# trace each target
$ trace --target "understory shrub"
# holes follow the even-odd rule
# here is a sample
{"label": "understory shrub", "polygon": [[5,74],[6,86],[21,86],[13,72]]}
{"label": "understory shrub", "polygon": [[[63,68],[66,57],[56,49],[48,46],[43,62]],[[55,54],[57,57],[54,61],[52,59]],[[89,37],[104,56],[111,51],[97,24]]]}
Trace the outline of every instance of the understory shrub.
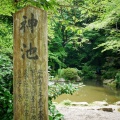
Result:
{"label": "understory shrub", "polygon": [[0,57],[0,120],[12,120],[13,116],[13,104],[12,99],[13,101],[12,92],[12,85],[13,81],[12,83],[13,78],[12,75],[13,77],[12,72],[12,63],[9,57],[4,54],[1,54]]}
{"label": "understory shrub", "polygon": [[71,102],[68,98],[67,100],[63,100],[61,103],[64,105],[68,106],[71,105]]}
{"label": "understory shrub", "polygon": [[115,77],[116,84],[116,88],[118,88],[119,90],[120,86],[120,72],[118,72]]}
{"label": "understory shrub", "polygon": [[59,77],[65,78],[65,80],[75,80],[77,78],[78,74],[78,70],[74,68],[67,68],[65,69],[60,69],[58,72]]}
{"label": "understory shrub", "polygon": [[116,89],[116,81],[115,80],[107,84],[110,88],[115,89]]}
{"label": "understory shrub", "polygon": [[70,83],[71,84],[57,84],[53,85],[55,84],[49,86],[49,90],[48,94],[49,100],[48,98],[49,103],[48,101],[49,107],[49,120],[60,120],[64,117],[63,116],[58,110],[57,111],[55,106],[52,102],[52,99],[55,99],[59,96],[63,94],[71,94],[71,95],[76,91],[78,90],[78,85],[74,85]]}
{"label": "understory shrub", "polygon": [[120,89],[120,72],[117,72],[115,76],[115,79],[111,82],[107,84],[109,86],[114,89]]}
{"label": "understory shrub", "polygon": [[106,79],[114,79],[116,75],[117,70],[113,68],[109,68],[109,69],[103,72],[103,78]]}
{"label": "understory shrub", "polygon": [[95,74],[95,69],[92,67],[86,64],[84,64],[83,68],[82,66],[83,79],[86,80],[95,79],[96,75]]}

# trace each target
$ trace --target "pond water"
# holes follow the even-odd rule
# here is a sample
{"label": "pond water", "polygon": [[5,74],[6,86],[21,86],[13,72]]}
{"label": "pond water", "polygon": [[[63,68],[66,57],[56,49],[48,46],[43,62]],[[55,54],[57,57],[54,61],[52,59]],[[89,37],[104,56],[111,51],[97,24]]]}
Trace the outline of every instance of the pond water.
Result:
{"label": "pond water", "polygon": [[120,91],[113,90],[109,88],[102,87],[93,85],[86,85],[82,87],[72,95],[66,94],[64,94],[58,97],[58,98],[52,101],[57,102],[59,103],[63,101],[63,100],[67,100],[68,99],[74,102],[86,102],[91,103],[95,101],[105,101],[109,103],[110,104],[114,103],[118,101],[120,101]]}

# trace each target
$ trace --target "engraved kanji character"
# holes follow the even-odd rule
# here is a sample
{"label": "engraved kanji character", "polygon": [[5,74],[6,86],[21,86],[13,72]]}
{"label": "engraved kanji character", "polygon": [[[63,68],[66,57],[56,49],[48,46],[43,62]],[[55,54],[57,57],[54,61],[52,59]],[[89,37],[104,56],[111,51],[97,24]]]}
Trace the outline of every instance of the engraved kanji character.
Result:
{"label": "engraved kanji character", "polygon": [[[37,49],[36,47],[32,47],[32,44],[30,42],[30,48],[27,50],[25,52],[22,56],[23,60],[25,58],[25,54],[27,58],[30,59],[34,59],[34,60],[38,59],[38,56],[34,53],[36,53]],[[23,47],[26,49],[28,47],[24,44],[23,43]],[[23,49],[20,50],[23,51]]]}
{"label": "engraved kanji character", "polygon": [[22,30],[25,32],[26,25],[27,21],[26,22],[27,17],[25,16],[23,16],[24,20],[25,21],[21,22],[21,25],[20,30],[24,29]]}
{"label": "engraved kanji character", "polygon": [[32,28],[31,29],[32,34],[33,32],[33,28],[37,26],[38,20],[37,21],[34,17],[34,15],[35,14],[31,13],[31,19],[28,20],[28,27]]}
{"label": "engraved kanji character", "polygon": [[31,19],[28,19],[28,21],[26,16],[23,16],[24,20],[25,21],[21,22],[21,25],[20,30],[24,30],[22,31],[25,32],[26,28],[30,27],[32,34],[34,31],[34,27],[36,27],[38,22],[38,20],[34,18],[34,14],[32,12],[31,15]]}

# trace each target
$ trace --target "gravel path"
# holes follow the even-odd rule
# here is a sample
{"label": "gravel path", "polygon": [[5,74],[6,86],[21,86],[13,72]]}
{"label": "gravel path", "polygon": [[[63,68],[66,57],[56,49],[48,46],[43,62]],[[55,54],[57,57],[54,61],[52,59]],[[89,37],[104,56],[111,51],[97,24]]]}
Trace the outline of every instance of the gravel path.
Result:
{"label": "gravel path", "polygon": [[[59,111],[61,113],[64,115],[64,120],[120,120],[120,112],[117,110],[120,109],[120,106],[115,105],[103,106],[104,107],[96,106],[68,106],[70,107],[66,106],[57,105],[56,107]],[[111,107],[113,111],[112,112],[104,111],[103,112],[102,108],[110,108],[111,110]]]}

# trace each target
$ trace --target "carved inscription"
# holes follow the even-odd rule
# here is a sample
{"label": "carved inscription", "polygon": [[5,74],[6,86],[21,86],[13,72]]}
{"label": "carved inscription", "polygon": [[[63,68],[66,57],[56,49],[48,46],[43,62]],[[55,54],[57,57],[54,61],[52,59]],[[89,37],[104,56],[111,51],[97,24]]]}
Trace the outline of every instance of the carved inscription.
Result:
{"label": "carved inscription", "polygon": [[17,90],[19,91],[19,95],[18,93],[17,96],[18,102],[22,102],[22,100],[21,87],[22,83],[21,78],[21,71],[19,69],[18,73],[19,72],[17,83]]}
{"label": "carved inscription", "polygon": [[29,96],[30,98],[29,91],[30,93],[29,88],[29,78],[28,80],[29,75],[28,70],[25,70],[24,73],[23,79],[24,77],[23,82],[23,89],[24,103],[24,119],[27,120],[27,118],[29,115]]}
{"label": "carved inscription", "polygon": [[[22,56],[23,60],[26,56],[28,59],[33,59],[34,60],[38,59],[38,55],[36,54],[37,48],[36,47],[32,47],[32,43],[31,42],[28,49],[27,50],[27,45],[25,44],[23,44],[23,49],[20,50],[23,52]],[[25,51],[25,52],[24,53],[24,51]]]}
{"label": "carved inscription", "polygon": [[40,97],[38,102],[39,106],[39,112],[38,119],[40,120],[44,120],[44,114],[42,109],[44,104],[43,100],[42,99],[42,95],[43,97],[42,92],[42,83],[43,75],[43,71],[39,70],[38,73],[39,85],[38,83],[39,87],[39,97]]}
{"label": "carved inscription", "polygon": [[[18,90],[21,84],[23,84],[23,95],[21,94],[19,95],[18,100],[21,101],[22,101],[22,96],[25,96],[24,97],[24,119],[27,120],[28,117],[30,117],[30,120],[44,120],[44,116],[43,109],[44,103],[42,99],[43,95],[42,94],[42,87],[43,71],[41,70],[37,70],[34,68],[29,68],[28,66],[27,70],[24,71],[24,74],[23,79],[24,77],[23,83],[19,83]],[[29,45],[23,44],[21,49],[22,55],[22,59],[26,59],[25,58],[33,60],[37,60],[38,58],[37,52],[37,48],[33,46],[31,42],[30,41]],[[24,33],[27,31],[25,30],[30,28],[32,34],[34,31],[34,27],[36,27],[38,22],[37,18],[36,20],[33,13],[31,13],[31,17],[30,20],[27,16],[23,16],[23,19],[25,19],[21,22],[20,31],[22,30]],[[37,109],[38,110],[38,114],[35,113],[37,113]],[[38,88],[36,87],[37,85],[38,87]],[[38,108],[37,107],[38,105]],[[32,114],[29,114],[30,113]],[[29,116],[30,115],[32,116]]]}
{"label": "carved inscription", "polygon": [[36,76],[37,72],[35,69],[30,69],[31,75],[31,79],[32,77],[31,82],[31,100],[30,98],[31,102],[30,100],[31,104],[31,109],[30,107],[31,111],[31,120],[34,120],[32,119],[37,120],[36,109],[36,102],[35,101],[37,92],[36,88],[37,82],[36,78],[37,79],[36,77],[38,76]]}
{"label": "carved inscription", "polygon": [[[30,41],[29,46],[25,45],[27,44],[23,44],[23,46],[21,50],[22,52],[22,57],[24,60],[26,56],[28,59],[37,60],[38,58],[38,56],[36,52],[37,52],[37,48],[32,46],[32,44]],[[22,30],[25,34],[26,29],[30,28],[32,34],[34,31],[34,27],[36,27],[38,22],[38,20],[34,18],[34,14],[32,12],[31,14],[31,18],[29,19],[28,20],[27,16],[23,16],[23,20],[24,19],[21,23],[20,30]]]}
{"label": "carved inscription", "polygon": [[29,19],[28,20],[27,16],[23,16],[23,20],[24,19],[21,23],[20,31],[21,30],[23,30],[24,33],[26,30],[26,28],[30,28],[31,29],[31,33],[35,32],[34,31],[34,27],[36,27],[38,22],[38,20],[34,18],[34,14],[32,12],[31,14],[31,18]]}
{"label": "carved inscription", "polygon": [[[44,104],[42,97],[43,96],[42,91],[43,93],[42,89],[43,71],[41,69],[37,70],[33,68],[29,68],[31,69],[24,70],[24,76],[16,76],[17,78],[17,87],[19,91],[18,98],[17,96],[17,100],[21,105],[23,101],[24,111],[24,120],[28,120],[28,117],[30,117],[30,120],[44,120],[44,114],[43,110]],[[23,89],[23,93],[19,92],[22,90],[20,89]],[[37,114],[37,110],[38,108],[38,112]],[[39,99],[36,98],[39,97]],[[22,80],[20,79],[23,78]],[[37,85],[38,87],[36,87]],[[38,88],[38,90],[36,89]],[[24,100],[23,98],[24,96]],[[32,114],[29,114],[30,113]],[[30,115],[32,116],[29,116]]]}

